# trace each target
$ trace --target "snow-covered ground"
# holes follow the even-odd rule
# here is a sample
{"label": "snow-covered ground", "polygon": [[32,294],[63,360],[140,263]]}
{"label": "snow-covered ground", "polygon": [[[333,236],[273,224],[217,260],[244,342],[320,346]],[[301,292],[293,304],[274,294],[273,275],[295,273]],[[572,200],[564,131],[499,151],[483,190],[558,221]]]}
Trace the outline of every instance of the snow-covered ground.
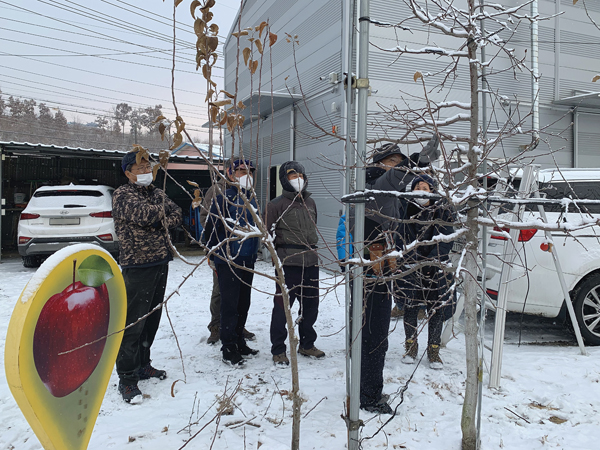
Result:
{"label": "snow-covered ground", "polygon": [[[246,449],[277,450],[289,448],[291,435],[291,401],[279,392],[291,389],[291,370],[273,366],[270,353],[269,330],[273,283],[261,277],[256,278],[247,328],[257,334],[257,341],[250,344],[261,351],[242,368],[232,368],[222,363],[219,347],[206,345],[212,277],[208,267],[202,266],[169,302],[168,310],[183,356],[181,360],[174,335],[165,315],[153,348],[153,365],[168,370],[168,379],[164,381],[142,381],[139,386],[147,396],[140,405],[125,404],[116,390],[118,378],[113,374],[89,445],[89,449],[179,449],[192,436],[198,433],[185,448],[202,449],[214,449]],[[531,345],[516,346],[518,322],[509,318],[503,365],[502,389],[498,391],[484,389],[482,424],[482,449],[598,449],[600,440],[600,348],[590,348],[588,357],[581,356],[571,336],[550,321],[526,320],[523,341]],[[465,376],[464,336],[460,335],[440,353],[445,363],[443,371],[433,371],[425,363],[419,367],[393,420],[373,438],[369,439],[388,417],[361,412],[365,425],[362,430],[363,448],[448,450],[460,448],[461,435],[460,422]],[[341,288],[322,299],[317,329],[320,336],[316,343],[328,356],[320,361],[299,357],[301,394],[305,401],[302,408],[301,449],[341,449],[346,447],[347,434],[345,424],[340,416],[344,410],[345,383],[344,324],[344,296]],[[23,417],[3,377],[0,383],[0,449],[41,449],[40,445]],[[0,352],[4,352],[4,339],[14,305],[34,270],[23,268],[19,258],[2,259],[0,266]],[[394,322],[385,369],[386,392],[390,394],[393,408],[400,402],[398,394],[413,368],[400,363],[404,333],[400,322]],[[200,430],[215,417],[221,395],[232,392],[240,382],[240,388],[234,399],[233,414],[224,416]],[[190,270],[180,259],[171,263],[168,291],[172,291]],[[259,263],[258,270],[273,273],[269,264]],[[532,345],[537,342],[560,341],[563,345]],[[326,273],[322,273],[322,284],[328,283]],[[253,425],[239,425],[246,420]],[[189,257],[198,262],[201,257]]]}

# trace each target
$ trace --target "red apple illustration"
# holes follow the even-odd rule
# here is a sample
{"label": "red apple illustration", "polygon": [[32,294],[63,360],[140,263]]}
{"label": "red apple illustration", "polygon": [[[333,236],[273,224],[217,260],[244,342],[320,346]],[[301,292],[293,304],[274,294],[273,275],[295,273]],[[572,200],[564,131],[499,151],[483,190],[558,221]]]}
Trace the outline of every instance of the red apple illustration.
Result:
{"label": "red apple illustration", "polygon": [[33,342],[33,354],[35,366],[42,381],[51,394],[56,397],[64,397],[79,388],[91,375],[100,361],[105,345],[109,325],[110,309],[109,296],[105,281],[112,277],[112,271],[106,272],[107,262],[98,256],[90,256],[80,266],[78,273],[82,281],[75,282],[48,299],[41,311],[34,333]]}

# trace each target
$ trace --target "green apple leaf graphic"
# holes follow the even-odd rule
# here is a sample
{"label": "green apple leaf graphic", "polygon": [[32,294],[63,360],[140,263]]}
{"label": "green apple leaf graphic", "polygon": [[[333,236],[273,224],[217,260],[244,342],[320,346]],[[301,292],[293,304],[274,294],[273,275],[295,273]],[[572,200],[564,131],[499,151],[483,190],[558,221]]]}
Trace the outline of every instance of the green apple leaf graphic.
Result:
{"label": "green apple leaf graphic", "polygon": [[80,280],[84,285],[94,287],[99,287],[114,276],[109,263],[103,258],[97,255],[91,255],[82,262],[77,270],[78,275]]}

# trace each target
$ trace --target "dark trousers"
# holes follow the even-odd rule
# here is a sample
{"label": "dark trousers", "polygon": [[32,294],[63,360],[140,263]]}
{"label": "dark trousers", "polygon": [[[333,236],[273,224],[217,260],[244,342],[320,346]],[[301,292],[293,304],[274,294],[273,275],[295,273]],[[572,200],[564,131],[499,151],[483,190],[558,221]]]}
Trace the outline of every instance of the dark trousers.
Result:
{"label": "dark trousers", "polygon": [[361,374],[360,385],[360,400],[361,406],[365,406],[377,404],[381,398],[383,387],[383,372],[386,353],[388,349],[388,339],[390,319],[391,299],[388,283],[374,280],[376,279],[365,278],[364,308],[362,330]]}
{"label": "dark trousers", "polygon": [[221,298],[219,284],[216,269],[213,269],[213,285],[211,297],[210,306],[211,320],[208,326],[209,330],[214,326],[220,326],[220,318]]}
{"label": "dark trousers", "polygon": [[[247,319],[250,305],[252,284],[254,274],[242,268],[236,268],[227,264],[215,264],[217,272],[218,281],[221,297],[220,320],[220,334],[222,346],[221,350],[227,349],[234,350],[238,348],[236,346],[246,344],[243,336],[243,332]],[[254,264],[247,264],[248,269],[254,269]]]}
{"label": "dark trousers", "polygon": [[[428,344],[440,345],[444,317],[442,308],[438,308],[441,304],[441,302],[433,301],[427,301],[426,303],[428,314]],[[404,326],[406,339],[417,340],[418,314],[420,307],[418,302],[411,302],[409,301],[405,303]]]}
{"label": "dark trousers", "polygon": [[[144,268],[123,268],[122,273],[125,284],[127,296],[127,311],[126,324],[129,325],[147,314],[163,301],[167,282],[168,270],[168,263]],[[159,326],[162,310],[162,306],[149,316],[124,331],[121,345],[117,357],[116,364],[118,376],[123,384],[135,384],[139,379],[138,370],[150,363],[150,349]]]}
{"label": "dark trousers", "polygon": [[[300,313],[301,319],[298,324],[300,348],[308,349],[312,348],[317,337],[314,327],[318,315],[319,297],[319,269],[316,265],[308,267],[283,265],[285,283],[289,293],[290,309],[297,298],[300,302]],[[277,283],[270,328],[270,335],[272,346],[271,351],[274,356],[283,353],[287,350],[285,342],[288,335],[286,319],[280,287]]]}

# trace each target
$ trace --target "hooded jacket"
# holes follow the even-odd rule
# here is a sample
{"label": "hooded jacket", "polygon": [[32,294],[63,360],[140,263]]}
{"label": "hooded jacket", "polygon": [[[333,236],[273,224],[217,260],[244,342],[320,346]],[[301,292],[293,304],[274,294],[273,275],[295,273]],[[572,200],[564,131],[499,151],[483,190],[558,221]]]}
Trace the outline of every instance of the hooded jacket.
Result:
{"label": "hooded jacket", "polygon": [[168,243],[167,232],[163,226],[163,219],[168,229],[176,228],[182,221],[182,211],[162,190],[151,185],[146,187],[129,183],[118,188],[113,192],[113,217],[115,225],[115,230],[120,242],[119,262],[122,267],[145,267],[165,263],[173,259]]}
{"label": "hooded jacket", "polygon": [[[306,191],[308,180],[302,165],[294,161],[289,161],[280,166],[279,177],[284,191],[280,196],[268,203],[266,215],[267,230],[273,235],[278,256],[284,265],[309,267],[319,263],[317,251],[318,236],[316,227],[317,219],[317,208],[310,192]],[[286,175],[291,171],[302,174],[305,181],[304,187],[301,193],[297,193],[291,185]]]}

